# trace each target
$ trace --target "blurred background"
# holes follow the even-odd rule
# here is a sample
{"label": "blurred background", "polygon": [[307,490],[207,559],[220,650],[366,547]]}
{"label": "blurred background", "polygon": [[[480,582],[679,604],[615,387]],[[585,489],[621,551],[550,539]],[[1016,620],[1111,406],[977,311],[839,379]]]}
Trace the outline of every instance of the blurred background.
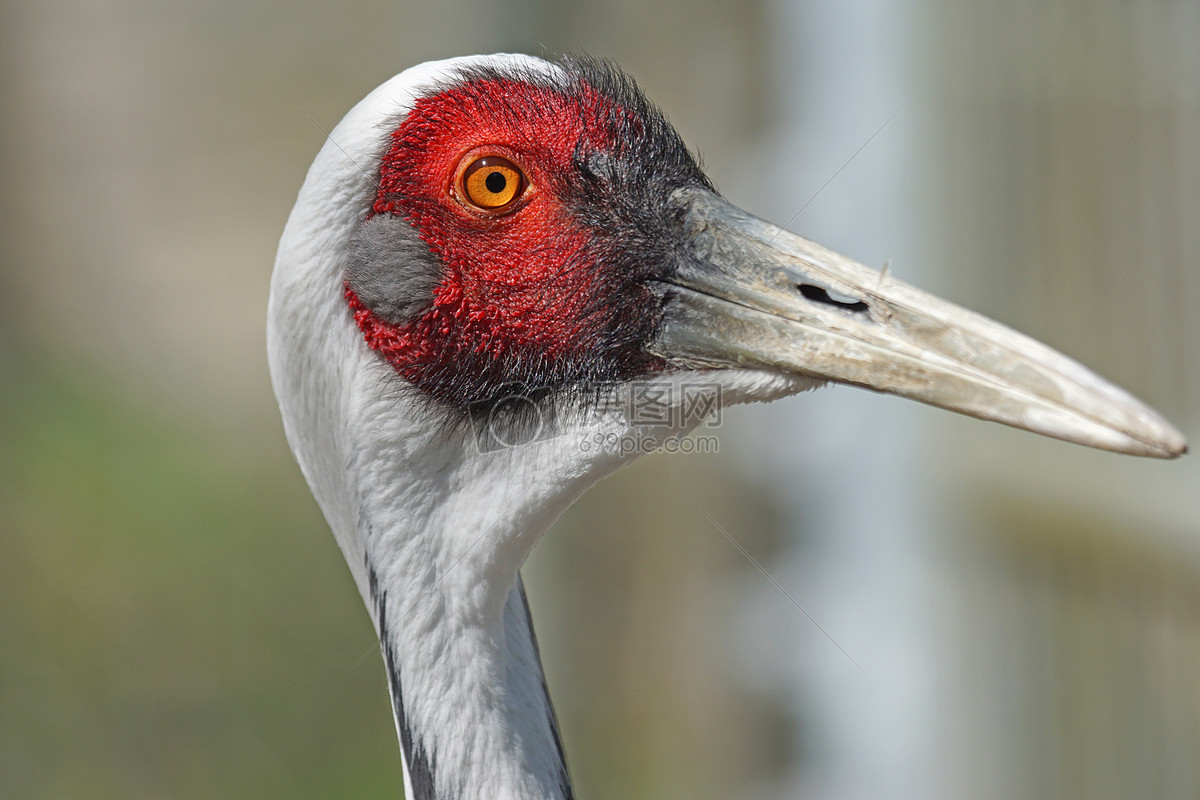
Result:
{"label": "blurred background", "polygon": [[[386,77],[426,59],[507,49],[549,55],[578,49],[618,60],[667,112],[730,200],[853,257],[1035,335],[1132,390],[1200,440],[1200,5],[1190,0],[1073,2],[713,0],[342,3],[9,0],[0,12],[0,597],[0,796],[15,798],[398,797],[401,769],[383,675],[369,622],[338,551],[286,448],[266,373],[263,314],[275,245],[308,164],[341,114]],[[1200,461],[1151,462],[1087,450],[855,390],[835,388],[722,416],[719,455],[649,456],[590,492],[536,549],[525,574],[578,795],[585,798],[1200,798]],[[737,550],[753,555],[791,600]]]}

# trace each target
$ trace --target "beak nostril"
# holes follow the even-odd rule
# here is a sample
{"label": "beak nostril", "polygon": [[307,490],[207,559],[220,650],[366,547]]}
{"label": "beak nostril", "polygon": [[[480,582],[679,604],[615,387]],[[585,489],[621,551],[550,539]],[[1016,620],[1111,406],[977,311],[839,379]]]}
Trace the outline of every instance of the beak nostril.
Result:
{"label": "beak nostril", "polygon": [[796,284],[797,288],[806,299],[858,313],[869,311],[867,303],[851,296],[843,295],[823,287],[811,284]]}

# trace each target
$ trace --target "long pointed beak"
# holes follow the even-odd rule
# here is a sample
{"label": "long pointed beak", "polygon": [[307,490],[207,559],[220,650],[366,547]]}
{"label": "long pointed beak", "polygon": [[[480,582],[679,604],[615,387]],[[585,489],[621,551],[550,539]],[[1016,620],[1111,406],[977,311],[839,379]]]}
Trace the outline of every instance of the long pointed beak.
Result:
{"label": "long pointed beak", "polygon": [[660,287],[666,299],[665,314],[652,350],[673,363],[694,368],[751,368],[828,380],[906,397],[946,409],[1094,447],[1141,456],[1175,458],[1188,450],[1183,435],[1152,409],[1069,358],[1020,333],[891,278],[746,213],[709,191],[681,188],[672,199],[686,206],[687,244],[676,275]]}

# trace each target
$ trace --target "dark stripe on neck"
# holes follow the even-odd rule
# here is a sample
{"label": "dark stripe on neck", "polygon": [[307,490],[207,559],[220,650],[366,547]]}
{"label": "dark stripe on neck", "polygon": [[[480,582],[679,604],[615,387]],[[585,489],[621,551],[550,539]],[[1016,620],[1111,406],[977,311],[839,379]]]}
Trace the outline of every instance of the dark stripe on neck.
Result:
{"label": "dark stripe on neck", "polygon": [[549,723],[556,748],[560,767],[558,777],[559,787],[563,800],[574,800],[573,790],[567,766],[558,723],[541,664],[540,650],[534,629],[528,601],[522,577],[518,573],[517,584],[525,619],[536,660]]}
{"label": "dark stripe on neck", "polygon": [[433,766],[420,742],[415,741],[409,722],[405,714],[400,672],[396,662],[394,650],[389,634],[387,615],[386,591],[379,591],[377,576],[372,568],[368,567],[369,589],[377,609],[380,643],[384,659],[396,721],[413,794],[408,800],[438,800],[433,779]]}
{"label": "dark stripe on neck", "polygon": [[[389,630],[387,611],[387,593],[379,587],[377,573],[367,563],[369,591],[377,613],[381,648],[384,659],[394,711],[413,796],[406,800],[448,800],[437,796],[435,789],[433,761],[414,735],[405,712],[401,676]],[[557,780],[560,797],[564,800],[575,800],[558,723],[541,665],[540,651],[534,630],[528,600],[522,579],[518,573],[517,587],[525,623],[535,658],[545,706],[547,720],[558,757],[558,771]]]}

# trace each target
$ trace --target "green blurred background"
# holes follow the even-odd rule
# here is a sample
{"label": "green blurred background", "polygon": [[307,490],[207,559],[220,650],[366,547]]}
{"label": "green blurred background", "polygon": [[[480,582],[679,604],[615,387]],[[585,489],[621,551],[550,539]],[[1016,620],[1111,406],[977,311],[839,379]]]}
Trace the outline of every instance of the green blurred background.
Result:
{"label": "green blurred background", "polygon": [[[1148,2],[623,2],[93,3],[10,1],[0,11],[0,225],[0,798],[398,797],[402,778],[386,691],[370,625],[337,549],[286,448],[267,377],[262,330],[274,247],[304,173],[328,130],[368,90],[405,67],[436,57],[503,50],[553,54],[578,49],[618,60],[664,108],[731,200],[782,223],[816,194],[792,228],[875,266],[892,257],[899,275],[1021,328],[1086,362],[1159,407],[1197,439],[1200,393],[1200,11],[1191,0]],[[588,494],[538,547],[525,573],[580,797],[1200,797],[1200,473],[1190,462],[1150,463],[1082,450],[841,388],[725,415],[719,456],[649,456]],[[698,501],[832,633],[826,639],[706,520]]]}

